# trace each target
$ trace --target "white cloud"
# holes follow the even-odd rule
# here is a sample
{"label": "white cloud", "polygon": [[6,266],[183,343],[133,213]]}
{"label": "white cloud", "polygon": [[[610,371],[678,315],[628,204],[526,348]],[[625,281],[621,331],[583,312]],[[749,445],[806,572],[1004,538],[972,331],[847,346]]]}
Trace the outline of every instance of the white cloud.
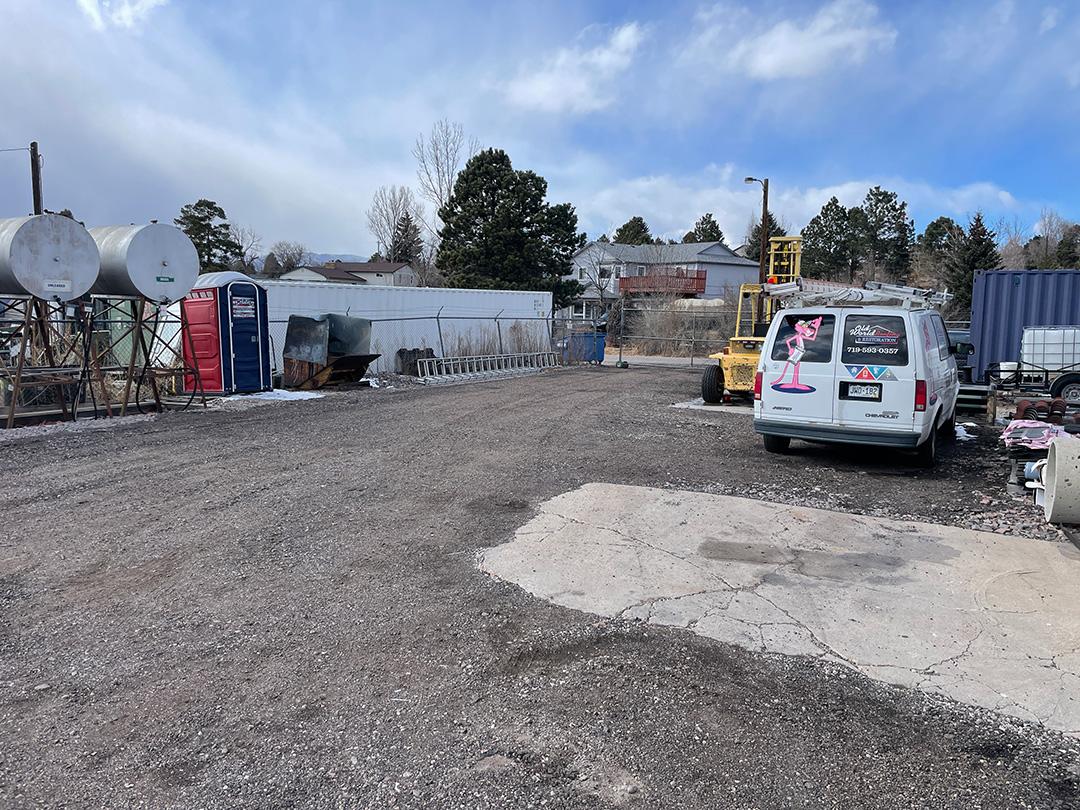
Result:
{"label": "white cloud", "polygon": [[1039,29],[1039,34],[1044,34],[1052,30],[1058,25],[1060,11],[1055,7],[1050,6],[1043,9]]}
{"label": "white cloud", "polygon": [[154,9],[165,5],[169,0],[77,0],[78,6],[96,30],[104,30],[111,25],[119,28],[132,29],[142,22]]}
{"label": "white cloud", "polygon": [[531,65],[523,66],[516,77],[505,85],[506,97],[515,105],[525,108],[554,113],[562,112],[585,113],[605,108],[615,101],[614,80],[629,68],[637,51],[645,36],[644,28],[632,21],[615,29],[605,42],[594,47],[564,47],[543,61],[539,67]]}
{"label": "white cloud", "polygon": [[[732,247],[742,242],[751,218],[760,212],[761,192],[758,185],[747,186],[742,179],[745,173],[728,164],[708,167],[695,177],[679,177],[667,174],[638,177],[615,182],[591,194],[582,192],[577,210],[592,235],[615,228],[634,215],[644,216],[654,234],[678,240],[703,213],[712,211]],[[794,232],[800,230],[833,195],[845,206],[859,205],[870,187],[878,185],[894,191],[909,204],[909,210],[923,215],[916,225],[922,227],[929,218],[944,214],[961,220],[978,210],[996,213],[1013,212],[1025,207],[1007,191],[992,183],[978,182],[951,188],[899,178],[866,178],[818,187],[783,186],[774,180],[770,192],[770,209]]]}
{"label": "white cloud", "polygon": [[716,66],[728,72],[766,81],[817,76],[841,66],[861,65],[872,53],[891,49],[898,33],[889,25],[879,21],[877,7],[863,0],[832,0],[807,20],[783,19],[768,27],[756,22],[760,17],[743,8],[722,4],[698,16],[700,29],[688,49],[691,58]]}

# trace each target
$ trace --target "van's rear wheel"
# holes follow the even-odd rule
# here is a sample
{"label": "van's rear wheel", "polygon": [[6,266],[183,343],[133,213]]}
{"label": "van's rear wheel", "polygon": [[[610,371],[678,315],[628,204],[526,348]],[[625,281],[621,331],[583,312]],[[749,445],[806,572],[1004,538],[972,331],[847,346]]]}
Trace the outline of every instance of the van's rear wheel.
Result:
{"label": "van's rear wheel", "polygon": [[782,454],[787,452],[790,446],[790,437],[772,435],[768,434],[763,434],[764,449],[768,452]]}
{"label": "van's rear wheel", "polygon": [[928,437],[918,448],[916,454],[916,461],[918,465],[923,468],[932,468],[936,462],[937,440],[937,430],[931,430]]}
{"label": "van's rear wheel", "polygon": [[956,411],[955,406],[952,412],[949,416],[941,425],[938,429],[942,439],[947,442],[955,441],[956,437]]}
{"label": "van's rear wheel", "polygon": [[721,404],[723,401],[724,387],[724,379],[723,372],[719,364],[706,366],[702,378],[702,398],[706,404]]}

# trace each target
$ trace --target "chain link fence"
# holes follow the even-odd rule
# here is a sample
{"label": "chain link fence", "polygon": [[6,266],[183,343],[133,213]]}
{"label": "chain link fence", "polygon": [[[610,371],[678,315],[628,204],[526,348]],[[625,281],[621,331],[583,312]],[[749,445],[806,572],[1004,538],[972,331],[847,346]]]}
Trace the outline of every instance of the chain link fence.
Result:
{"label": "chain link fence", "polygon": [[621,350],[623,356],[660,356],[686,358],[692,366],[694,361],[720,351],[727,345],[735,331],[737,319],[737,307],[724,299],[678,299],[674,301],[624,301],[613,304],[606,313],[607,343],[609,355]]}
{"label": "chain link fence", "polygon": [[[371,353],[381,355],[370,367],[373,372],[402,373],[397,355],[401,349],[430,349],[436,357],[469,357],[487,355],[525,354],[552,351],[559,353],[564,364],[593,362],[595,350],[602,344],[604,332],[601,324],[559,318],[523,317],[430,316],[377,319],[371,319]],[[274,319],[268,323],[275,370],[280,372],[288,324],[288,319]]]}
{"label": "chain link fence", "polygon": [[[594,319],[551,317],[520,317],[432,316],[371,319],[371,352],[381,356],[370,366],[373,372],[402,373],[396,353],[402,349],[431,350],[436,357],[462,357],[556,351],[564,364],[595,363],[620,351],[627,356],[661,356],[687,358],[691,364],[725,347],[736,329],[737,307],[727,299],[622,300],[610,304]],[[268,323],[276,371],[280,371],[288,321],[280,318]]]}

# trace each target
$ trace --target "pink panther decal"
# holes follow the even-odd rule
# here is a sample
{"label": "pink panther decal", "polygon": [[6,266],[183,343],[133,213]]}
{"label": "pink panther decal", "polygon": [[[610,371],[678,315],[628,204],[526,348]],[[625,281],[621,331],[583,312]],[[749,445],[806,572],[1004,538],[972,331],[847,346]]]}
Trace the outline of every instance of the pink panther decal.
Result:
{"label": "pink panther decal", "polygon": [[[770,383],[773,390],[785,393],[810,393],[816,391],[814,387],[799,382],[799,365],[806,351],[805,342],[816,340],[823,318],[819,316],[811,321],[800,320],[794,324],[795,333],[785,340],[788,351],[788,358],[780,375]],[[783,383],[790,366],[792,370],[792,380],[788,383]]]}

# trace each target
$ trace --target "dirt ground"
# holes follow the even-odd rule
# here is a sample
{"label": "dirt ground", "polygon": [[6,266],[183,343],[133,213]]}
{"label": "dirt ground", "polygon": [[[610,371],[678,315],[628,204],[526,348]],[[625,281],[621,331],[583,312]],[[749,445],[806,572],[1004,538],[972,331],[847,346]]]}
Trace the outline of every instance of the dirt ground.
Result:
{"label": "dirt ground", "polygon": [[476,570],[477,550],[506,542],[545,499],[594,481],[698,490],[1012,532],[1047,543],[1035,510],[1010,500],[992,438],[949,446],[935,471],[915,471],[901,455],[805,446],[787,458],[765,455],[747,416],[672,409],[669,404],[696,396],[698,374],[680,369],[575,369],[491,384],[340,393],[317,400],[174,414],[104,430],[39,432],[0,443],[4,518],[0,546],[0,806],[333,807],[1043,808],[1080,806],[1080,753],[1075,740],[1024,723],[877,682],[814,659],[760,655],[673,629],[592,616],[543,603]]}

